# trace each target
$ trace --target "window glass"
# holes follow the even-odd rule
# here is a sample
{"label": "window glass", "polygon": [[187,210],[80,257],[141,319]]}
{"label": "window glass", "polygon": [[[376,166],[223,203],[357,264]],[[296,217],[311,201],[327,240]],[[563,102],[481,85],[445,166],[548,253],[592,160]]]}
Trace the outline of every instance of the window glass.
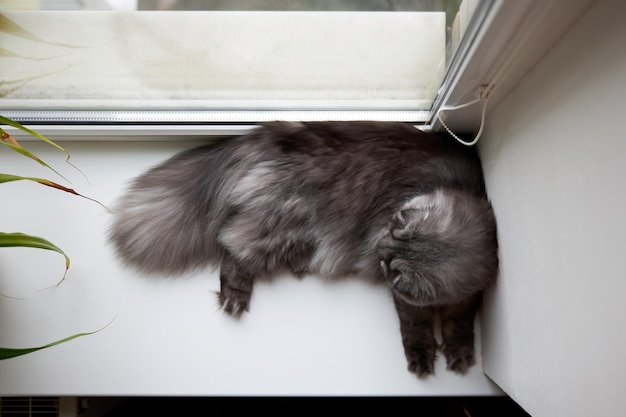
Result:
{"label": "window glass", "polygon": [[385,119],[419,122],[427,120],[450,61],[477,1],[422,0],[284,1],[243,0],[213,1],[171,0],[150,1],[60,0],[4,1],[0,5],[0,113],[27,122],[89,123],[146,122],[196,123],[253,122],[276,119]]}

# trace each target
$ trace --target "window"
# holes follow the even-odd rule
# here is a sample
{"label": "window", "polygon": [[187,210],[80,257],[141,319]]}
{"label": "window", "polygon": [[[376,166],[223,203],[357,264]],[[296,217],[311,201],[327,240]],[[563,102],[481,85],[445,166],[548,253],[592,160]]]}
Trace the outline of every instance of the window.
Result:
{"label": "window", "polygon": [[173,0],[148,1],[62,0],[3,1],[0,12],[0,113],[29,124],[100,125],[154,124],[197,125],[252,124],[267,120],[349,120],[366,119],[403,121],[423,124],[431,121],[447,75],[454,71],[454,58],[462,53],[463,35],[472,36],[472,24],[483,18],[491,1],[465,0],[376,0],[214,1]]}

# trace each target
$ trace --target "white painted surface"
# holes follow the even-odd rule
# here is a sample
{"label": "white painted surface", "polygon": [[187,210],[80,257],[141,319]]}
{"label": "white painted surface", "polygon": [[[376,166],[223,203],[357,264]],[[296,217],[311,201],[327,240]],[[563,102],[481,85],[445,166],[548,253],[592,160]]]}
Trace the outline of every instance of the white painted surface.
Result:
{"label": "white painted surface", "polygon": [[[282,276],[271,283],[256,284],[249,313],[238,322],[217,310],[214,293],[219,287],[217,274],[207,270],[179,280],[154,281],[122,268],[112,256],[104,238],[109,216],[99,205],[36,184],[16,183],[0,185],[2,208],[0,230],[24,232],[44,236],[65,249],[73,261],[66,280],[60,287],[42,292],[36,290],[52,285],[63,273],[63,258],[57,254],[28,249],[0,249],[0,293],[26,299],[0,298],[0,345],[13,347],[38,346],[74,333],[98,329],[115,318],[107,328],[96,334],[29,355],[0,362],[0,395],[124,396],[141,395],[498,395],[502,392],[483,375],[480,362],[463,378],[445,370],[443,356],[438,360],[435,377],[422,381],[407,371],[395,310],[387,288],[367,284],[356,279],[330,284],[316,277],[297,279]],[[188,142],[128,142],[67,142],[74,163],[86,172],[91,184],[64,164],[62,155],[31,141],[27,146],[70,177],[76,190],[110,206],[131,177],[177,151],[195,144]],[[46,170],[1,150],[0,165],[5,172],[52,177]]]}
{"label": "white painted surface", "polygon": [[626,3],[607,0],[598,2],[488,117],[487,129],[480,145],[488,189],[498,218],[501,261],[501,274],[495,291],[487,298],[483,324],[485,368],[487,373],[534,417],[581,416],[614,416],[623,414],[623,389],[626,384],[626,366],[620,358],[626,351],[625,303],[626,283],[624,240],[626,233],[626,162],[626,126],[624,122],[624,98],[626,94],[626,27],[623,23]]}

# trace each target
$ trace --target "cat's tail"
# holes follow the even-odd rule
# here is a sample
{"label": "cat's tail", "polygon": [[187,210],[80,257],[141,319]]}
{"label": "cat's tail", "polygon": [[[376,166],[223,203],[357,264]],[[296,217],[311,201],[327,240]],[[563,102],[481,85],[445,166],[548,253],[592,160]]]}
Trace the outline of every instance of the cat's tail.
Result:
{"label": "cat's tail", "polygon": [[177,275],[206,265],[218,261],[221,256],[221,250],[214,237],[219,215],[219,207],[215,207],[216,184],[223,182],[223,172],[213,169],[215,152],[212,147],[204,147],[181,153],[153,168],[135,179],[113,208],[114,219],[109,229],[108,238],[117,257],[125,264],[145,273],[155,275]]}

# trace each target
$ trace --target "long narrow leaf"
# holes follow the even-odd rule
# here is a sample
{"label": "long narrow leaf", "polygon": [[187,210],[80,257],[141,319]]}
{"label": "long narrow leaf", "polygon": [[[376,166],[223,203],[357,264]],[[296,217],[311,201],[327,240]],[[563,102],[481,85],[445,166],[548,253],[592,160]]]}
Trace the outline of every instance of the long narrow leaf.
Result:
{"label": "long narrow leaf", "polygon": [[110,325],[114,321],[117,315],[111,321],[101,328],[97,330],[90,332],[79,333],[56,341],[42,346],[30,348],[12,348],[0,347],[0,360],[4,360],[31,353],[40,350],[55,346],[64,343],[68,342],[77,338],[85,336],[92,335],[101,331]]}
{"label": "long narrow leaf", "polygon": [[2,144],[15,151],[35,161],[41,165],[49,169],[58,175],[65,180],[69,182],[65,177],[49,165],[29,151],[20,146],[18,142],[11,136],[7,134],[4,130],[0,129],[0,131],[2,134]]}
{"label": "long narrow leaf", "polygon": [[0,360],[3,360],[27,354],[63,343],[70,341],[77,338],[95,333],[96,332],[89,332],[87,333],[79,333],[63,339],[42,346],[31,348],[10,348],[0,347]]}
{"label": "long narrow leaf", "polygon": [[0,183],[26,180],[24,181],[32,181],[40,184],[46,186],[60,190],[86,199],[94,202],[98,204],[109,212],[111,211],[103,204],[96,200],[78,193],[74,189],[70,188],[64,186],[49,180],[43,178],[19,176],[11,174],[0,173]]}
{"label": "long narrow leaf", "polygon": [[[65,153],[66,157],[66,162],[83,175],[87,179],[86,175],[77,167],[70,162],[70,153],[64,148],[53,141],[44,136],[37,132],[24,126],[18,122],[15,121],[0,115],[0,124],[11,126],[31,135],[39,139],[52,146]],[[1,130],[3,135],[9,135],[3,130]]]}
{"label": "long narrow leaf", "polygon": [[0,247],[28,247],[54,251],[64,256],[65,260],[65,271],[61,280],[55,285],[57,286],[64,280],[70,265],[70,258],[66,255],[64,251],[46,239],[17,232],[15,233],[8,233],[0,232]]}
{"label": "long narrow leaf", "polygon": [[5,117],[0,115],[0,124],[11,126],[31,135],[43,141],[65,153],[69,159],[69,153],[66,149],[49,139],[35,131],[28,128],[17,122]]}

